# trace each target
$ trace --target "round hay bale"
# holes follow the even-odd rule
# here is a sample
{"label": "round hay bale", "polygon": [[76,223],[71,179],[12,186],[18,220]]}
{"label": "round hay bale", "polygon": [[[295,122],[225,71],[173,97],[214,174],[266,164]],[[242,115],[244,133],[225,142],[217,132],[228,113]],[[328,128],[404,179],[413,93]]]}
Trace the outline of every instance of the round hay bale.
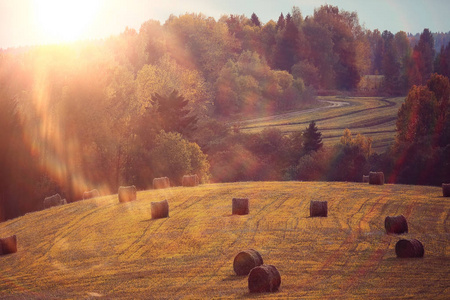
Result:
{"label": "round hay bale", "polygon": [[156,189],[160,189],[169,188],[170,186],[170,181],[168,177],[162,177],[158,178],[154,178],[153,181],[153,188]]}
{"label": "round hay bale", "polygon": [[247,198],[233,198],[232,201],[232,214],[235,215],[244,215],[249,214],[249,199]]}
{"label": "round hay bale", "polygon": [[167,199],[162,201],[156,202],[151,202],[151,211],[152,219],[165,218],[167,218],[169,215],[169,207]]}
{"label": "round hay bale", "polygon": [[275,266],[271,265],[261,265],[254,268],[250,271],[248,278],[248,285],[250,293],[274,292],[278,290],[280,286],[281,282],[281,277],[278,271]]}
{"label": "round hay bale", "polygon": [[236,274],[239,275],[248,275],[250,271],[254,268],[263,264],[263,260],[261,254],[260,256],[259,252],[253,249],[248,249],[237,254],[234,259],[233,264],[233,268]]}
{"label": "round hay bale", "polygon": [[424,255],[424,248],[422,243],[416,239],[402,239],[397,242],[395,247],[395,251],[398,258],[410,258],[423,257]]}
{"label": "round hay bale", "polygon": [[442,186],[443,193],[443,197],[450,197],[450,183],[443,183]]}
{"label": "round hay bale", "polygon": [[136,200],[136,188],[133,184],[132,186],[120,186],[118,192],[119,202],[128,202]]}
{"label": "round hay bale", "polygon": [[44,208],[49,208],[53,206],[58,206],[62,204],[62,199],[60,195],[58,194],[56,194],[45,198],[44,201]]}
{"label": "round hay bale", "polygon": [[91,198],[95,198],[100,196],[99,191],[96,189],[94,189],[90,191],[85,191],[83,194],[83,200],[89,199]]}
{"label": "round hay bale", "polygon": [[387,216],[385,219],[385,225],[386,233],[388,234],[392,233],[393,234],[398,234],[407,233],[408,231],[408,227],[406,218],[402,215],[398,215],[400,216],[392,216],[394,217]]}
{"label": "round hay bale", "polygon": [[310,217],[327,217],[327,201],[311,201],[310,204]]}
{"label": "round hay bale", "polygon": [[199,180],[197,175],[196,174],[194,175],[184,175],[182,178],[182,186],[185,187],[193,187],[198,185],[199,184]]}
{"label": "round hay bale", "polygon": [[362,182],[364,183],[368,183],[369,181],[369,175],[363,175]]}
{"label": "round hay bale", "polygon": [[4,238],[0,238],[0,255],[4,255],[14,253],[18,252],[17,251],[17,239],[16,235],[14,235]]}
{"label": "round hay bale", "polygon": [[383,185],[385,180],[384,179],[384,173],[382,172],[369,172],[369,184],[378,185]]}

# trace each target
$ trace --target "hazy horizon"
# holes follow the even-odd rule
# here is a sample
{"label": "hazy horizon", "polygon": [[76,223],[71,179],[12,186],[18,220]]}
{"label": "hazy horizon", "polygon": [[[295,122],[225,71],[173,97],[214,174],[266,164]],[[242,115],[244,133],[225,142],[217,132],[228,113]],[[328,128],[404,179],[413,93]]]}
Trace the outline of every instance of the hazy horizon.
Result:
{"label": "hazy horizon", "polygon": [[401,31],[413,34],[421,33],[426,27],[432,32],[450,32],[450,19],[446,16],[450,8],[450,1],[440,0],[405,0],[391,1],[387,0],[371,1],[339,0],[317,1],[312,0],[250,1],[229,1],[205,0],[183,1],[176,0],[167,2],[130,0],[126,2],[115,0],[108,1],[102,0],[75,1],[33,0],[18,0],[14,1],[0,0],[0,48],[7,48],[66,42],[77,40],[104,39],[112,35],[117,35],[124,31],[126,27],[139,31],[141,24],[149,20],[157,20],[163,24],[172,14],[176,16],[188,13],[201,13],[217,20],[223,15],[244,15],[248,17],[254,12],[264,24],[270,20],[276,21],[281,13],[286,15],[296,5],[304,17],[314,14],[314,9],[326,4],[338,6],[341,11],[357,12],[360,24],[370,30],[377,29],[381,31],[388,30],[394,33]]}

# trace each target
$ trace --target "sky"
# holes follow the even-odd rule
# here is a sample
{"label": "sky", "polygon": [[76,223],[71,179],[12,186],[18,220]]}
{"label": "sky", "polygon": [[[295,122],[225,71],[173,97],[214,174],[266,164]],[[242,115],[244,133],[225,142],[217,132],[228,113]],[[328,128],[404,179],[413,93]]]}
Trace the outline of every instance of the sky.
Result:
{"label": "sky", "polygon": [[124,31],[126,27],[139,30],[141,24],[150,19],[157,20],[163,24],[171,14],[177,16],[187,13],[202,13],[217,20],[223,15],[243,15],[250,17],[253,12],[257,15],[262,23],[272,20],[276,21],[281,13],[285,15],[292,10],[292,6],[297,6],[304,17],[313,15],[314,9],[326,4],[337,6],[342,10],[353,12],[357,12],[361,26],[371,30],[377,29],[381,31],[388,30],[394,33],[401,31],[414,34],[421,33],[426,27],[433,32],[450,32],[450,0],[288,0],[148,0],[0,0],[0,48],[18,47],[103,38],[119,34]]}

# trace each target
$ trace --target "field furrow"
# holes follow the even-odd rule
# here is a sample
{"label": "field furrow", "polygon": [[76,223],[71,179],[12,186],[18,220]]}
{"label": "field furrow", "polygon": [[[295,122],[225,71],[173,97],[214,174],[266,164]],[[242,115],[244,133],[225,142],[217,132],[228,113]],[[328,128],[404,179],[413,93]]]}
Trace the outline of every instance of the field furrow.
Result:
{"label": "field furrow", "polygon": [[303,111],[292,112],[268,117],[247,120],[240,122],[241,128],[246,132],[257,132],[267,128],[276,128],[285,133],[289,133],[297,131],[303,131],[311,121],[315,121],[326,145],[332,145],[338,143],[340,138],[343,134],[343,130],[347,128],[354,134],[360,133],[373,139],[373,147],[376,151],[380,152],[392,145],[395,139],[397,114],[400,107],[405,98],[392,98],[388,99],[375,97],[362,97],[358,98],[348,97],[320,97],[319,101],[326,102],[339,103],[342,105],[331,105]]}
{"label": "field furrow", "polygon": [[[162,190],[139,191],[137,200],[129,203],[119,203],[116,195],[82,201],[34,213],[0,224],[0,235],[18,234],[18,253],[0,256],[0,299],[51,299],[94,298],[134,299],[151,298],[254,298],[248,292],[246,276],[235,276],[232,265],[234,257],[240,251],[251,248],[259,250],[265,263],[276,265],[283,279],[279,292],[258,297],[295,298],[421,298],[444,299],[448,293],[450,284],[449,202],[438,187],[395,185],[372,186],[367,184],[338,182],[242,182],[244,183],[213,184],[190,188],[179,187]],[[394,249],[396,242],[402,238],[418,238],[425,246],[425,257],[421,259],[397,259]],[[401,235],[386,235],[384,227],[384,217],[402,214],[408,219],[409,233]],[[250,214],[240,216],[231,214],[231,201],[232,197],[248,197],[250,201]],[[151,201],[169,200],[169,218],[151,220]],[[328,200],[328,217],[309,217],[309,205],[312,200]]]}

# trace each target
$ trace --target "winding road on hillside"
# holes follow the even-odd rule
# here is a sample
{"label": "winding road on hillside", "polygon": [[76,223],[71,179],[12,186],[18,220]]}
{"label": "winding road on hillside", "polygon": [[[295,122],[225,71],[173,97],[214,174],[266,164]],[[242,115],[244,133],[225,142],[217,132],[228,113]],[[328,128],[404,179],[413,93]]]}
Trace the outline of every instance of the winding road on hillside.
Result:
{"label": "winding road on hillside", "polygon": [[261,122],[274,121],[281,120],[298,116],[303,115],[314,113],[319,111],[342,107],[342,106],[351,105],[351,103],[343,101],[317,100],[323,103],[327,103],[330,105],[303,110],[296,111],[275,115],[264,117],[256,118],[244,121],[234,122],[232,123],[239,123],[244,126],[246,124]]}
{"label": "winding road on hillside", "polygon": [[350,129],[353,134],[360,134],[372,138],[373,142],[373,149],[378,152],[383,151],[388,147],[393,144],[395,140],[397,112],[404,100],[403,98],[352,97],[344,98],[332,97],[317,100],[324,104],[323,106],[275,115],[245,120],[232,123],[233,124],[239,124],[241,130],[245,132],[257,132],[267,128],[275,128],[280,130],[286,134],[294,132],[302,131],[313,119],[321,132],[324,143],[331,145],[337,143],[346,128]]}

